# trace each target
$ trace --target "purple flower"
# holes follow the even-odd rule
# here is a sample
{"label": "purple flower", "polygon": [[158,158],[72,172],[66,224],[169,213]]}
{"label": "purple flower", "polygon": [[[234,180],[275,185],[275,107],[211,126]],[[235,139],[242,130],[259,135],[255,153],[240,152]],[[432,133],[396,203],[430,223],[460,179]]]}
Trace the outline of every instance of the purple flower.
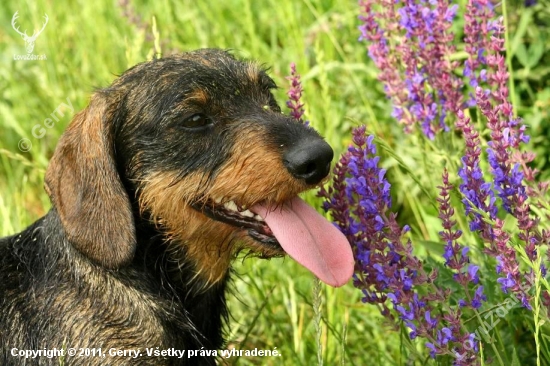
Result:
{"label": "purple flower", "polygon": [[414,312],[411,310],[407,311],[403,306],[399,305],[398,304],[395,308],[401,315],[401,319],[405,321],[409,321],[414,320],[415,316]]}
{"label": "purple flower", "polygon": [[428,343],[425,343],[425,346],[430,349],[430,355],[434,360],[438,351],[434,344],[430,342],[426,342]]}
{"label": "purple flower", "polygon": [[499,197],[503,202],[503,208],[513,214],[518,202],[527,198],[525,187],[523,185],[523,174],[519,169],[519,165],[515,164],[512,168],[510,161],[510,153],[509,148],[518,142],[515,137],[511,137],[509,124],[499,117],[500,106],[493,108],[490,103],[488,94],[483,92],[479,86],[476,90],[476,100],[483,114],[487,119],[487,124],[491,132],[492,139],[489,143],[490,148],[487,149],[488,159],[494,178],[495,188]]}
{"label": "purple flower", "polygon": [[[523,182],[527,175],[529,180],[533,179],[533,170],[525,167],[525,159],[533,160],[529,157],[525,158],[519,152],[520,144],[528,142],[529,138],[525,133],[526,127],[514,116],[513,107],[509,100],[508,80],[509,76],[503,55],[504,47],[504,28],[501,19],[489,20],[494,16],[492,7],[487,0],[469,0],[467,9],[465,30],[467,50],[470,55],[466,63],[473,76],[479,70],[479,76],[476,80],[475,101],[487,123],[491,139],[488,143],[487,154],[496,194],[502,203],[504,210],[516,217],[520,232],[518,236],[525,244],[525,251],[529,260],[533,263],[537,257],[537,247],[544,242],[540,233],[537,229],[538,220],[530,216],[530,206],[527,200],[528,189]],[[503,222],[490,213],[490,218],[495,220],[492,235],[487,235],[487,230],[483,231],[483,224],[478,221],[482,238],[491,246],[485,252],[498,258],[497,272],[502,276],[498,280],[504,292],[511,291],[527,305],[530,297],[523,288],[522,284],[524,280],[520,274],[516,250],[509,245],[510,235],[502,230]],[[515,158],[517,152],[520,156],[519,160]],[[521,170],[520,162],[524,164]],[[484,89],[480,86],[484,82]]]}
{"label": "purple flower", "polygon": [[[379,79],[392,106],[391,115],[401,123],[407,133],[420,129],[425,136],[433,140],[438,133],[456,128],[465,141],[465,150],[458,170],[460,194],[470,229],[483,240],[483,252],[497,258],[498,282],[504,292],[513,294],[526,308],[530,308],[531,297],[524,283],[534,281],[535,271],[520,273],[520,257],[510,242],[517,238],[504,229],[504,215],[511,214],[516,218],[520,233],[516,236],[525,243],[525,252],[529,260],[535,260],[542,244],[550,244],[550,231],[538,230],[538,219],[531,216],[530,198],[537,197],[541,209],[546,207],[545,195],[549,186],[526,186],[525,181],[534,182],[535,170],[527,165],[534,157],[519,151],[521,145],[529,140],[521,120],[515,117],[512,104],[508,100],[508,74],[502,53],[504,47],[502,22],[495,19],[491,0],[468,0],[465,15],[464,41],[467,58],[464,63],[462,79],[454,73],[462,65],[448,57],[456,52],[453,42],[454,36],[450,29],[458,8],[447,0],[361,0],[360,40],[366,42],[369,56],[379,70]],[[332,214],[334,220],[351,244],[356,258],[354,284],[363,294],[362,301],[377,306],[386,318],[408,328],[410,339],[423,338],[431,356],[444,355],[454,356],[454,365],[470,365],[475,363],[479,348],[474,334],[467,331],[471,324],[463,324],[464,314],[477,312],[487,300],[482,285],[484,270],[470,260],[470,248],[460,243],[463,232],[457,229],[450,197],[453,186],[449,181],[449,174],[445,169],[438,199],[444,264],[456,283],[452,291],[438,283],[437,266],[428,274],[420,259],[414,255],[411,241],[404,235],[411,229],[407,226],[400,228],[392,211],[391,186],[386,177],[386,171],[380,167],[373,135],[367,136],[363,126],[353,130],[353,143],[335,166],[332,186],[319,192],[325,199],[323,207]],[[485,131],[484,122],[490,134],[480,134],[462,110],[473,107],[478,108],[476,123]],[[542,303],[550,306],[550,293],[542,292]],[[545,274],[547,267],[541,266],[539,270]]]}
{"label": "purple flower", "polygon": [[439,218],[441,219],[444,230],[439,233],[442,239],[446,242],[445,249],[443,256],[446,260],[445,264],[459,273],[465,264],[469,262],[467,254],[469,249],[460,245],[457,241],[462,235],[461,230],[453,230],[453,229],[457,222],[453,218],[454,212],[455,212],[450,203],[450,192],[453,188],[449,181],[448,171],[445,169],[442,176],[443,185],[438,187],[440,190],[440,196],[436,199],[440,205],[439,208]]}
{"label": "purple flower", "polygon": [[508,290],[512,288],[516,285],[516,281],[513,279],[511,274],[509,273],[504,277],[497,279],[497,282],[501,284],[501,288],[504,293],[508,293]]}
{"label": "purple flower", "polygon": [[425,317],[426,323],[429,329],[431,329],[435,328],[438,324],[437,319],[431,317],[430,311],[426,311],[425,313]]}
{"label": "purple flower", "polygon": [[291,75],[286,78],[291,82],[291,86],[287,94],[289,99],[286,103],[287,107],[291,110],[290,114],[293,118],[302,123],[309,125],[308,121],[304,122],[302,119],[304,112],[304,105],[301,101],[302,93],[303,91],[300,79],[300,76],[297,72],[295,62],[290,64]]}
{"label": "purple flower", "polygon": [[[359,18],[364,23],[360,26],[361,34],[360,40],[368,42],[368,54],[380,71],[379,78],[384,84],[384,89],[393,104],[393,116],[401,123],[405,125],[405,132],[411,132],[416,124],[420,125],[422,131],[428,138],[433,139],[436,133],[442,130],[449,130],[446,121],[449,112],[455,112],[462,104],[462,81],[452,72],[459,64],[450,61],[448,56],[456,51],[452,43],[454,36],[449,30],[457,10],[457,5],[449,6],[448,0],[426,1],[406,0],[400,3],[390,0],[361,0],[360,5],[363,9],[363,14]],[[389,43],[387,39],[401,39],[396,43]]]}
{"label": "purple flower", "polygon": [[509,245],[510,235],[503,230],[503,221],[497,218],[493,227],[494,239],[491,243],[491,247],[485,251],[496,258],[497,260],[496,272],[502,276],[496,281],[501,284],[501,288],[504,293],[513,292],[519,298],[525,299],[525,301],[529,301],[531,297],[526,291],[526,288],[521,286],[522,282],[522,277],[519,270],[519,264],[515,250]]}
{"label": "purple flower", "polygon": [[475,309],[479,309],[482,305],[482,301],[486,301],[487,299],[486,297],[483,293],[483,286],[478,286],[478,287],[475,292],[474,297],[471,302],[471,306]]}
{"label": "purple flower", "polygon": [[468,275],[469,273],[470,281],[475,284],[476,284],[479,282],[479,278],[477,273],[479,269],[479,266],[471,264],[470,264],[468,268]]}
{"label": "purple flower", "polygon": [[[332,213],[333,219],[352,245],[357,260],[353,284],[363,293],[362,302],[377,305],[384,316],[394,321],[402,322],[409,330],[409,338],[414,339],[421,336],[433,345],[432,354],[452,354],[453,347],[461,347],[461,342],[470,333],[463,333],[460,317],[460,311],[451,311],[441,314],[439,303],[448,303],[450,293],[430,286],[422,291],[425,295],[420,296],[417,289],[435,282],[438,272],[426,273],[420,260],[412,254],[412,243],[402,237],[411,229],[407,226],[400,228],[396,220],[396,215],[389,210],[392,203],[390,192],[391,187],[386,178],[385,170],[379,167],[379,160],[373,136],[366,136],[365,127],[361,126],[353,130],[353,143],[335,166],[332,186],[327,189],[321,188],[320,195],[325,198],[324,209]],[[453,210],[450,206],[448,191],[453,188],[448,181],[444,181],[444,193],[440,199],[442,207],[440,215],[443,219],[445,231],[441,234],[451,247],[448,263],[453,268],[462,269],[468,261],[468,250],[456,243],[461,234],[459,230],[453,230],[454,222],[452,218]],[[460,283],[464,283],[467,288],[473,281],[478,282],[478,268],[471,266],[460,272]],[[472,357],[472,350],[465,350],[468,357]],[[484,299],[480,295],[475,298],[479,303]]]}
{"label": "purple flower", "polygon": [[[480,86],[482,76],[478,74],[487,72],[483,69],[487,61],[485,55],[490,46],[490,40],[489,35],[490,27],[488,26],[489,22],[494,16],[492,6],[489,0],[469,0],[466,7],[464,32],[465,36],[466,50],[468,57],[464,64],[464,76],[470,80],[469,85],[474,88]],[[475,99],[471,97],[469,101],[475,105]]]}
{"label": "purple flower", "polygon": [[450,341],[454,340],[453,333],[450,328],[445,327],[443,328],[437,332],[437,337],[438,343],[444,345],[448,343]]}
{"label": "purple flower", "polygon": [[[444,256],[446,260],[445,264],[456,272],[453,277],[463,288],[465,293],[469,294],[471,292],[470,288],[470,284],[478,285],[476,289],[470,305],[475,309],[481,307],[482,301],[486,301],[486,297],[483,294],[483,287],[479,285],[479,266],[470,263],[465,271],[464,268],[470,261],[468,256],[469,248],[461,246],[457,241],[461,236],[462,232],[453,230],[457,222],[453,220],[454,210],[450,204],[450,200],[449,193],[453,188],[449,181],[448,173],[445,169],[442,176],[443,185],[439,187],[441,196],[437,199],[440,204],[440,210],[439,217],[442,221],[444,231],[440,232],[442,239],[446,241],[445,251]],[[468,304],[467,300],[461,299],[457,302],[460,308],[465,308]]]}
{"label": "purple flower", "polygon": [[[355,281],[356,285],[364,290],[365,301],[383,302],[382,294],[391,293],[390,299],[397,305],[411,303],[413,294],[410,292],[414,284],[425,280],[417,275],[418,260],[411,256],[411,244],[403,245],[400,238],[408,229],[401,230],[395,220],[395,216],[387,211],[391,206],[390,184],[385,177],[385,170],[378,166],[379,158],[376,154],[376,147],[373,142],[374,136],[366,136],[364,126],[353,130],[353,144],[335,167],[334,185],[327,191],[322,190],[321,194],[327,199],[322,207],[334,213],[335,221],[351,242],[356,244],[356,256],[362,280]],[[406,307],[400,306],[401,315],[405,316]],[[407,318],[411,317],[409,312]]]}
{"label": "purple flower", "polygon": [[470,214],[470,230],[475,231],[480,231],[483,238],[489,241],[493,238],[492,230],[491,226],[484,221],[482,216],[478,213],[473,212],[471,208],[475,208],[488,214],[491,219],[495,218],[497,213],[497,208],[495,205],[495,198],[490,184],[485,181],[480,166],[480,156],[481,152],[479,134],[474,128],[471,123],[470,118],[465,117],[462,111],[457,112],[458,119],[457,126],[463,132],[466,145],[466,151],[462,161],[463,164],[458,173],[463,182],[459,188],[465,198],[463,201],[467,215]]}

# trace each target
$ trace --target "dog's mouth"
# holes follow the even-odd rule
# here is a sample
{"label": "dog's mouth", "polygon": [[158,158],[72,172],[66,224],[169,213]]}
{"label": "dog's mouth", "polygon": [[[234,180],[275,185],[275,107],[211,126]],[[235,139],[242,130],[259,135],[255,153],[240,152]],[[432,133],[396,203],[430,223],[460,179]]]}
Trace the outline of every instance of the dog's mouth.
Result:
{"label": "dog's mouth", "polygon": [[191,206],[195,209],[213,220],[219,221],[243,230],[247,230],[249,236],[262,244],[282,252],[283,250],[270,228],[263,218],[259,215],[254,213],[245,207],[239,205],[233,201],[222,203],[220,199],[215,201],[210,200],[205,203],[196,203]]}
{"label": "dog's mouth", "polygon": [[195,209],[214,220],[222,222],[247,231],[249,236],[258,242],[281,254],[286,253],[299,263],[311,271],[324,282],[332,286],[341,286],[349,280],[353,272],[354,262],[352,250],[345,236],[334,226],[297,196],[287,201],[278,204],[262,203],[256,204],[248,208],[240,206],[233,201],[223,203],[219,200],[193,205]]}

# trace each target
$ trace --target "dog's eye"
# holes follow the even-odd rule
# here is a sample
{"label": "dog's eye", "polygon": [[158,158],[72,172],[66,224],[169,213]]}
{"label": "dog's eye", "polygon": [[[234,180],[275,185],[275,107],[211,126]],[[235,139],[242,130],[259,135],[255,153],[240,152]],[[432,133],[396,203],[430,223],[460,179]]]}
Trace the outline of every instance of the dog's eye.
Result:
{"label": "dog's eye", "polygon": [[204,114],[198,113],[186,118],[183,122],[183,126],[187,128],[196,129],[197,129],[208,126],[208,125],[212,124],[212,120]]}

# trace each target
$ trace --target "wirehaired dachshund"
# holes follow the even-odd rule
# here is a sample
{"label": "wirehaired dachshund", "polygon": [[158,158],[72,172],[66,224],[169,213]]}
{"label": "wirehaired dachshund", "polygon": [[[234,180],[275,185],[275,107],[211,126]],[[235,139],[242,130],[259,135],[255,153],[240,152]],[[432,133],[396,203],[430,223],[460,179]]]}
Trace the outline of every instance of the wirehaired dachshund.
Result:
{"label": "wirehaired dachshund", "polygon": [[204,49],[139,64],[125,72],[108,87],[94,93],[87,107],[76,115],[61,138],[45,173],[45,187],[53,205],[48,213],[22,232],[0,240],[0,365],[216,365],[216,352],[191,357],[185,351],[223,349],[227,311],[225,293],[230,276],[231,261],[240,250],[265,259],[288,254],[329,285],[340,286],[350,279],[354,264],[351,248],[343,235],[297,195],[320,184],[329,172],[333,151],[315,130],[283,114],[271,92],[277,85],[257,63],[238,60],[224,50]]}

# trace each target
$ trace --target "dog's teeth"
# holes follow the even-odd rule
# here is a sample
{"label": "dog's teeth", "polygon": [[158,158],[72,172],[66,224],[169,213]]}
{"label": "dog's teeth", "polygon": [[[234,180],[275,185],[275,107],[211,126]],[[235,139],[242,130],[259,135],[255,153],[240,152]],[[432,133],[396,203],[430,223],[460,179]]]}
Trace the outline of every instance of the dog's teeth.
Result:
{"label": "dog's teeth", "polygon": [[227,201],[224,205],[225,208],[232,211],[238,212],[238,208],[234,201],[230,201],[228,203]]}
{"label": "dog's teeth", "polygon": [[216,198],[214,199],[215,203],[219,203],[217,204],[221,203],[223,198],[221,197]]}
{"label": "dog's teeth", "polygon": [[247,210],[240,212],[241,215],[246,217],[253,218],[255,215],[251,211]]}
{"label": "dog's teeth", "polygon": [[261,216],[257,215],[254,215],[253,218],[258,221],[262,221],[262,222],[264,221]]}

